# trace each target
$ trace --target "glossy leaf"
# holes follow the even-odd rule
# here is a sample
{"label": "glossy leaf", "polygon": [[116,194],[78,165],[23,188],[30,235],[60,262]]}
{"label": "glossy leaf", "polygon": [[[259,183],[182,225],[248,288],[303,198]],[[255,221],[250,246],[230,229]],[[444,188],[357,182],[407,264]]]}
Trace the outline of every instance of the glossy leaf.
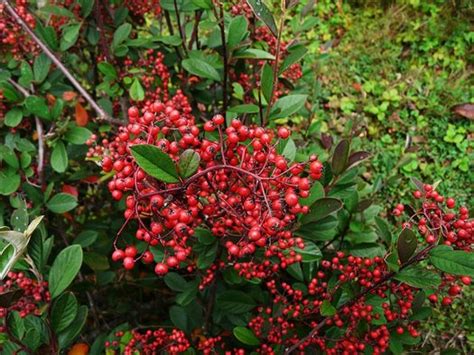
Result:
{"label": "glossy leaf", "polygon": [[310,207],[310,212],[301,218],[301,223],[304,224],[319,221],[332,214],[340,210],[343,206],[342,201],[335,198],[325,197],[315,201]]}
{"label": "glossy leaf", "polygon": [[399,259],[402,264],[406,263],[412,256],[416,250],[417,246],[417,239],[415,233],[410,229],[404,228],[399,236],[397,244],[397,248]]}
{"label": "glossy leaf", "polygon": [[272,13],[264,3],[262,0],[246,0],[249,5],[252,9],[257,18],[258,18],[264,22],[274,36],[277,37],[278,33],[278,30],[274,19]]}
{"label": "glossy leaf", "polygon": [[215,68],[203,60],[195,58],[189,58],[182,61],[181,63],[184,69],[190,73],[198,76],[204,78],[211,79],[215,81],[220,81],[220,75]]}
{"label": "glossy leaf", "polygon": [[59,140],[60,141],[57,141],[53,148],[51,155],[51,166],[53,170],[59,173],[62,173],[66,171],[68,164],[68,155],[64,144],[63,141]]}
{"label": "glossy leaf", "polygon": [[474,277],[474,253],[461,250],[453,250],[447,246],[439,246],[434,249],[430,251],[429,258],[433,266],[444,272],[455,275],[466,276]]}
{"label": "glossy leaf", "polygon": [[411,266],[402,270],[402,271],[396,274],[395,279],[399,281],[403,282],[411,286],[423,289],[432,288],[437,289],[441,282],[441,277],[436,273],[432,271],[427,270],[417,264],[416,266]]}
{"label": "glossy leaf", "polygon": [[179,176],[174,161],[169,156],[156,146],[142,144],[144,145],[135,145],[130,148],[133,156],[135,158],[136,162],[146,173],[159,180],[164,182],[171,183],[179,182]]}
{"label": "glossy leaf", "polygon": [[77,199],[73,196],[69,194],[65,193],[58,193],[49,200],[46,205],[49,210],[55,213],[64,213],[69,211],[73,209],[77,206]]}
{"label": "glossy leaf", "polygon": [[339,175],[345,171],[347,167],[348,160],[350,147],[350,143],[348,139],[344,139],[339,142],[334,151],[334,154],[332,160],[331,168],[334,175]]}
{"label": "glossy leaf", "polygon": [[50,319],[52,327],[56,333],[60,332],[70,325],[75,318],[78,310],[78,306],[76,298],[73,293],[69,292],[63,294],[54,301],[51,310],[51,317]]}
{"label": "glossy leaf", "polygon": [[240,326],[233,328],[233,333],[234,335],[241,343],[252,346],[258,346],[260,343],[259,339],[256,337],[252,330],[249,329],[245,327]]}
{"label": "glossy leaf", "polygon": [[51,298],[53,299],[60,295],[72,282],[77,275],[82,265],[83,255],[82,248],[78,245],[72,245],[65,248],[59,253],[54,261],[49,273],[49,290],[51,294]]}

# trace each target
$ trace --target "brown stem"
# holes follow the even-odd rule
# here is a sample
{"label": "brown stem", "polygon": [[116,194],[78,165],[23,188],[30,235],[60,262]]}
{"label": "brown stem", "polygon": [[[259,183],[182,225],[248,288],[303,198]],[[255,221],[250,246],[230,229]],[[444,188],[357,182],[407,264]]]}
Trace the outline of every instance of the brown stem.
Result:
{"label": "brown stem", "polygon": [[28,33],[33,40],[67,78],[97,113],[99,119],[116,123],[120,122],[110,117],[94,100],[79,82],[75,78],[50,49],[41,40],[17,12],[8,0],[0,0],[0,3],[4,4],[6,11],[12,16],[15,21],[19,23],[24,30]]}
{"label": "brown stem", "polygon": [[279,61],[281,49],[281,41],[282,33],[284,22],[285,13],[283,12],[281,15],[278,33],[277,42],[277,46],[275,56],[275,60],[273,70],[273,79],[271,95],[270,94],[268,105],[267,103],[267,108],[264,121],[264,125],[268,120],[268,119],[270,112],[272,102],[276,89],[276,87],[278,83],[278,75]]}
{"label": "brown stem", "polygon": [[202,15],[202,11],[196,11],[195,16],[195,20],[193,30],[191,36],[191,38],[188,45],[188,49],[191,50],[192,50],[192,48],[195,41],[197,49],[200,49],[200,46],[198,34],[199,31],[198,30],[199,25]]}
{"label": "brown stem", "polygon": [[184,31],[181,24],[180,14],[176,0],[173,1],[176,15],[177,24],[179,32],[182,42],[182,46],[185,54],[187,55],[186,40],[185,32]]}
{"label": "brown stem", "polygon": [[[375,290],[393,278],[397,273],[410,266],[425,259],[426,255],[436,246],[436,244],[432,244],[422,250],[411,258],[404,264],[399,268],[398,272],[391,272],[387,274],[387,275],[370,287],[365,289],[353,298],[347,302],[341,305],[338,309],[352,305],[371,292]],[[286,349],[284,354],[287,355],[291,353],[297,349],[307,341],[315,336],[318,332],[325,324],[328,318],[326,317],[320,321],[316,327],[312,329],[310,333],[306,336],[298,341],[297,343]]]}
{"label": "brown stem", "polygon": [[217,10],[215,10],[215,14],[218,19],[218,23],[220,28],[222,45],[223,59],[224,64],[223,87],[223,108],[224,118],[226,114],[228,102],[227,93],[227,88],[228,66],[228,61],[226,41],[225,33],[224,14],[223,4],[219,2],[220,14],[220,20],[217,14]]}

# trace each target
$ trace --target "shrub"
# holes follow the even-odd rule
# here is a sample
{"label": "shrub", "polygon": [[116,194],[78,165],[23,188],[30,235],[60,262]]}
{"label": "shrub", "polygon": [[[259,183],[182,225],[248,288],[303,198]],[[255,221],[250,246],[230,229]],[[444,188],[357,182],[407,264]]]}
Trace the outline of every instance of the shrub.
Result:
{"label": "shrub", "polygon": [[402,352],[419,341],[422,322],[429,317],[434,304],[448,308],[474,277],[474,226],[467,207],[459,206],[454,197],[442,196],[436,185],[413,180],[413,202],[392,206],[389,214],[373,202],[377,189],[363,176],[370,153],[355,148],[359,130],[357,122],[351,123],[344,137],[315,133],[312,123],[315,119],[307,82],[300,82],[306,53],[305,42],[285,27],[292,17],[312,11],[312,2],[285,1],[270,8],[261,1],[234,2],[192,1],[68,1],[32,4],[19,0],[0,2],[0,38],[3,44],[0,60],[0,114],[4,143],[0,152],[1,225],[10,216],[10,228],[2,227],[0,333],[0,346],[5,353],[88,353],[248,353],[283,354],[311,352],[334,354]]}

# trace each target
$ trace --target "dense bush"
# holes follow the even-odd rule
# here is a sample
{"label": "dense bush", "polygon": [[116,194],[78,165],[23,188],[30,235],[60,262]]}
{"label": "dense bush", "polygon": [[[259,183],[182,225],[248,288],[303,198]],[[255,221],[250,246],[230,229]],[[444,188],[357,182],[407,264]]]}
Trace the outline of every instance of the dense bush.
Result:
{"label": "dense bush", "polygon": [[[352,67],[344,33],[350,27],[344,2],[284,1],[280,3],[198,0],[50,1],[0,0],[0,137],[0,223],[1,227],[0,346],[4,353],[134,354],[175,353],[250,353],[279,354],[302,353],[400,353],[418,344],[433,309],[446,311],[462,296],[474,275],[474,225],[465,205],[469,192],[459,199],[440,183],[429,153],[420,156],[427,166],[419,173],[411,152],[397,164],[394,153],[402,149],[377,149],[392,138],[383,132],[390,111],[389,133],[405,136],[404,123],[423,129],[430,114],[442,116],[450,109],[419,93],[430,80],[389,85],[375,58],[369,56]],[[453,58],[466,52],[472,37],[460,22],[454,31],[460,37],[439,38],[430,46],[416,37],[412,29],[400,31],[401,42],[387,47],[389,55],[406,48],[418,54],[440,47],[448,52],[413,60],[412,64],[438,70],[438,58]],[[464,123],[449,125],[446,142],[456,142],[454,169],[468,173],[472,143],[457,137],[467,130]],[[431,26],[441,4],[411,1],[400,8],[420,15]],[[360,76],[350,84],[350,95],[333,82],[346,76]],[[465,69],[464,61],[452,59],[444,64],[456,74]],[[457,91],[446,94],[455,103],[470,100]],[[358,17],[371,25],[380,9]],[[441,101],[441,86],[448,78],[441,77],[433,90]],[[327,51],[340,44],[341,52],[326,60]],[[468,191],[470,176],[459,179]],[[454,157],[437,146],[446,159]],[[367,162],[375,155],[373,170]]]}

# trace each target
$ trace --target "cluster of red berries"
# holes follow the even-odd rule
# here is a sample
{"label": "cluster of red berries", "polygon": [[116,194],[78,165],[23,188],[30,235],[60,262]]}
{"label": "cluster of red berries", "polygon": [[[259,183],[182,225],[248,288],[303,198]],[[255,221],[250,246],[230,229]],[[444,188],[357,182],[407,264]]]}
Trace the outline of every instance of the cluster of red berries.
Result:
{"label": "cluster of red berries", "polygon": [[105,344],[107,350],[107,354],[119,354],[132,355],[137,353],[150,355],[165,352],[171,355],[184,353],[190,346],[190,344],[184,332],[180,330],[173,329],[169,332],[162,328],[155,330],[147,330],[144,332],[140,332],[136,330],[132,330],[130,340],[127,335],[127,341],[125,345],[123,341],[125,333],[121,331],[114,333],[115,337],[119,338],[118,340],[108,341]]}
{"label": "cluster of red berries", "polygon": [[[299,213],[308,213],[308,207],[299,204],[299,198],[308,197],[312,180],[321,178],[322,165],[314,156],[306,163],[291,163],[277,151],[278,141],[290,137],[289,129],[281,128],[276,131],[255,126],[247,126],[236,119],[224,130],[224,117],[218,114],[204,124],[204,132],[195,124],[188,101],[180,91],[168,102],[146,101],[141,112],[136,106],[129,109],[129,124],[121,128],[113,141],[102,140],[103,147],[95,151],[91,148],[90,154],[103,153],[102,167],[105,172],[115,171],[115,175],[108,185],[114,199],[119,200],[126,196],[125,219],[137,221],[136,239],[150,245],[163,248],[165,258],[157,262],[155,270],[158,275],[166,274],[170,268],[178,268],[182,262],[192,263],[192,258],[188,258],[192,251],[194,228],[206,225],[227,249],[229,260],[238,260],[233,267],[247,277],[263,277],[302,259],[293,248],[305,248],[302,239],[294,236],[291,230]],[[146,174],[137,164],[129,149],[136,144],[148,144],[156,146],[164,152],[178,165],[184,151],[190,150],[199,157],[199,165],[193,175],[176,183],[164,183]],[[114,260],[124,260],[127,268],[132,268],[134,262],[143,257],[146,262],[153,259],[145,254],[139,256],[118,249],[114,254]],[[258,260],[253,257],[258,248],[264,249],[264,260]],[[281,261],[277,263],[269,261],[275,256]],[[216,132],[220,139],[214,139]]]}
{"label": "cluster of red berries", "polygon": [[151,14],[155,16],[160,16],[161,12],[160,0],[124,0],[124,4],[134,16],[142,17],[147,14]]}
{"label": "cluster of red berries", "polygon": [[[8,52],[16,56],[20,56],[24,53],[34,51],[36,51],[36,46],[25,33],[16,20],[12,19],[5,9],[5,5],[0,2],[0,40],[2,51]],[[29,13],[28,8],[27,0],[16,0],[14,7],[16,11],[26,22],[31,28],[35,28],[36,21],[34,17]]]}
{"label": "cluster of red berries", "polygon": [[[41,306],[46,303],[50,303],[50,296],[47,282],[42,282],[29,278],[22,272],[9,272],[6,280],[0,283],[0,294],[2,294],[18,292],[18,296],[13,296],[14,303],[6,307],[0,307],[0,319],[7,317],[8,312],[15,311],[19,312],[19,316],[23,318],[30,314],[40,315],[42,313]],[[0,334],[6,331],[5,326],[0,326]]]}
{"label": "cluster of red berries", "polygon": [[[469,210],[463,206],[459,207],[457,213],[454,210],[456,206],[456,202],[454,198],[447,198],[438,193],[432,185],[426,184],[421,188],[413,192],[414,199],[421,201],[420,206],[410,218],[406,224],[407,228],[416,223],[418,231],[423,237],[427,243],[434,244],[438,242],[455,247],[462,250],[470,251],[474,242],[474,222],[469,219]],[[391,213],[395,216],[401,216],[406,209],[402,204],[398,204]]]}

